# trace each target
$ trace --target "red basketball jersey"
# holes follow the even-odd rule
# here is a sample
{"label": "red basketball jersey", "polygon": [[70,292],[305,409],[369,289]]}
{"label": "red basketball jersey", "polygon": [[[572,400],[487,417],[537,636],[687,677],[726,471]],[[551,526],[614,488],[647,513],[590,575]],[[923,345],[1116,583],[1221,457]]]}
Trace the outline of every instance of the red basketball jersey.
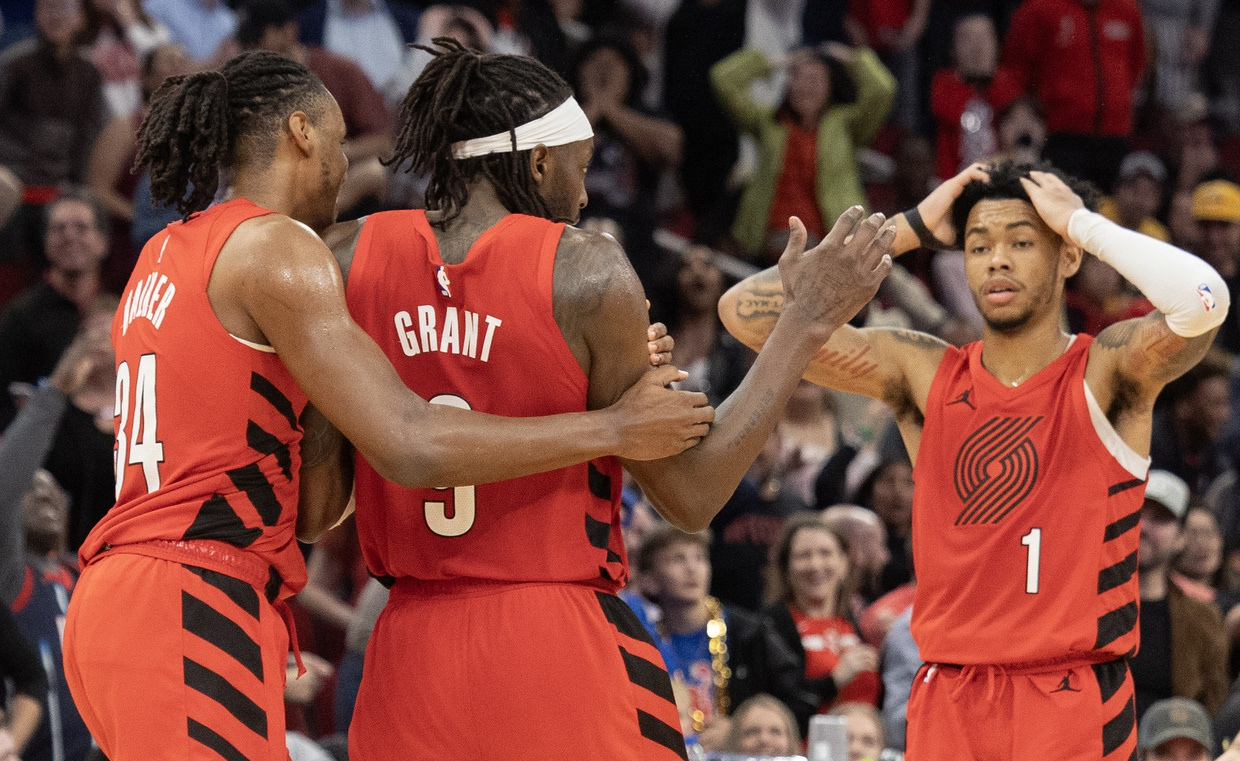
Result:
{"label": "red basketball jersey", "polygon": [[294,537],[302,432],[297,421],[307,399],[271,349],[244,344],[221,325],[207,297],[207,285],[221,247],[242,221],[272,213],[245,199],[236,199],[170,225],[145,244],[111,326],[117,364],[115,465],[117,478],[117,503],[89,535],[80,551],[84,565],[106,547],[162,540],[215,540],[255,554],[272,568],[268,592],[288,596],[305,585],[305,566]]}
{"label": "red basketball jersey", "polygon": [[1148,463],[1121,441],[1085,388],[1084,377],[1091,337],[1079,334],[1065,354],[1018,387],[1005,387],[982,366],[982,343],[946,351],[928,395],[923,433],[914,475],[913,544],[917,582],[911,630],[925,661],[955,664],[1010,664],[1077,659],[1095,662],[1134,653],[1139,637],[1137,568],[1138,524]]}
{"label": "red basketball jersey", "polygon": [[[586,410],[588,380],[567,345],[553,316],[552,285],[555,255],[564,225],[525,215],[509,215],[477,239],[462,264],[444,264],[424,211],[375,213],[365,221],[345,290],[352,317],[379,343],[409,388],[430,401],[511,417],[540,416]],[[380,577],[406,577],[435,581],[460,579],[587,583],[610,591],[620,588],[628,577],[619,522],[620,466],[613,457],[509,481],[448,489],[405,489],[383,479],[359,455],[356,472],[357,525],[365,558],[372,573]]]}

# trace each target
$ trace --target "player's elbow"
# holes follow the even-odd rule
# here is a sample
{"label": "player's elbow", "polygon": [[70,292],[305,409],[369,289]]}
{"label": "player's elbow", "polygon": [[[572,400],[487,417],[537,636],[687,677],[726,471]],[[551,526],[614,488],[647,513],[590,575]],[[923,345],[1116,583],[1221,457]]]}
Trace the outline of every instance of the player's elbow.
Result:
{"label": "player's elbow", "polygon": [[715,516],[726,501],[726,497],[720,498],[710,490],[690,489],[679,489],[673,494],[647,494],[657,511],[671,524],[677,528],[688,533],[694,533],[707,529]]}

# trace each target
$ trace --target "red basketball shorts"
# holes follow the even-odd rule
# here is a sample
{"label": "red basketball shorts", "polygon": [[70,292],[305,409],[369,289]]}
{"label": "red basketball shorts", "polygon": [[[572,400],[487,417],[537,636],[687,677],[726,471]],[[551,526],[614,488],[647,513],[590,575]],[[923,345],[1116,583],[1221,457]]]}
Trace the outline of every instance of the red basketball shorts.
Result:
{"label": "red basketball shorts", "polygon": [[659,652],[634,614],[620,598],[579,585],[545,584],[430,583],[400,579],[375,627],[365,655],[364,673],[350,730],[351,761],[511,761],[579,758],[615,761],[672,761],[686,757],[669,678]]}
{"label": "red basketball shorts", "polygon": [[1096,664],[1067,663],[1063,665],[1039,667],[1037,671],[1005,669],[997,666],[965,666],[924,665],[915,678],[908,708],[907,761],[1094,761],[1127,761],[1135,756],[1137,738],[1133,683],[1125,659]]}
{"label": "red basketball shorts", "polygon": [[77,584],[68,610],[64,638],[65,673],[75,703],[93,737],[110,761],[151,761],[157,759],[287,760],[283,696],[289,639],[283,619],[253,586],[224,574],[140,555],[114,554],[88,565]]}

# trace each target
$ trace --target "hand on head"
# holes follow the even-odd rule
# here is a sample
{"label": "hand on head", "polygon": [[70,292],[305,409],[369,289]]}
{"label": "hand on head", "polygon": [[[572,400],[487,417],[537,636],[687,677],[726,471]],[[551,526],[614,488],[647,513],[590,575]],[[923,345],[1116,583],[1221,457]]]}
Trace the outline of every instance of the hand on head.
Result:
{"label": "hand on head", "polygon": [[951,247],[957,244],[957,234],[952,219],[952,209],[955,202],[969,183],[975,181],[988,182],[990,178],[985,164],[974,163],[953,177],[942,183],[916,206],[924,223],[935,239]]}
{"label": "hand on head", "polygon": [[1066,240],[1069,220],[1074,212],[1085,207],[1083,200],[1057,176],[1046,171],[1030,171],[1029,176],[1020,180],[1037,212],[1044,222],[1057,234]]}

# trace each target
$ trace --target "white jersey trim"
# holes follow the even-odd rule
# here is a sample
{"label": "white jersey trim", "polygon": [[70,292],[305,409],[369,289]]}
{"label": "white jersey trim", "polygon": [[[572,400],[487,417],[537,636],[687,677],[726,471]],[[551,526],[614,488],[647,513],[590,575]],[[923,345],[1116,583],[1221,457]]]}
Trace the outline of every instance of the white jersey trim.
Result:
{"label": "white jersey trim", "polygon": [[1142,480],[1146,479],[1151,463],[1150,458],[1141,456],[1126,443],[1115,430],[1097,401],[1087,383],[1083,380],[1085,396],[1092,424],[1104,446],[1122,467],[1135,477]]}
{"label": "white jersey trim", "polygon": [[266,353],[275,354],[276,352],[274,348],[270,346],[252,342],[229,333],[230,336],[242,344],[252,349]]}

